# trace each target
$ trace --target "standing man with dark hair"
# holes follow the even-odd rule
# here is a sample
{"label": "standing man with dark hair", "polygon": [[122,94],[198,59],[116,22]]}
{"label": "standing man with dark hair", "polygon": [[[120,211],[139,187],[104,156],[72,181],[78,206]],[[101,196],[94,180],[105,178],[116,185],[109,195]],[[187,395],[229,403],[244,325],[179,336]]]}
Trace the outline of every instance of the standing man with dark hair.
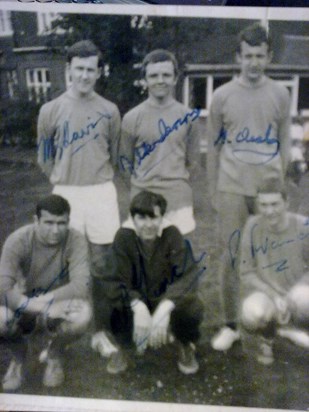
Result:
{"label": "standing man with dark hair", "polygon": [[147,54],[142,64],[142,74],[148,90],[148,99],[131,110],[124,116],[119,154],[120,170],[131,176],[131,198],[143,190],[149,190],[165,197],[167,201],[167,218],[178,228],[182,234],[187,234],[195,230],[195,222],[193,212],[193,205],[192,190],[190,181],[194,176],[199,160],[199,140],[198,125],[199,109],[189,109],[175,100],[174,93],[178,75],[178,65],[174,55],[168,51],[159,49]]}
{"label": "standing man with dark hair", "polygon": [[258,24],[253,24],[239,34],[239,48],[237,52],[237,61],[240,65],[240,76],[217,89],[214,94],[208,119],[207,132],[209,143],[208,147],[207,170],[210,194],[212,196],[213,204],[218,213],[219,228],[222,245],[224,249],[220,262],[219,273],[221,284],[221,298],[224,315],[224,326],[211,342],[215,350],[228,350],[234,342],[240,338],[237,328],[237,306],[238,298],[237,253],[232,261],[230,257],[233,253],[232,234],[242,228],[249,214],[253,212],[253,206],[258,186],[266,176],[275,176],[283,181],[289,160],[289,95],[287,89],[265,75],[265,70],[272,58],[269,37],[265,29]]}
{"label": "standing man with dark hair", "polygon": [[43,384],[48,387],[55,387],[61,385],[64,379],[64,375],[61,358],[66,345],[81,336],[86,330],[91,318],[91,307],[89,303],[89,275],[88,252],[86,240],[79,232],[68,228],[69,222],[70,206],[65,199],[57,195],[50,195],[38,203],[33,224],[27,225],[17,230],[9,236],[4,245],[0,263],[0,333],[2,340],[6,342],[14,354],[6,374],[2,381],[3,391],[15,391],[22,385],[24,363],[27,346],[27,335],[38,329],[42,329],[47,336],[49,341],[47,353],[44,360],[47,364],[43,379]]}
{"label": "standing man with dark hair", "polygon": [[[102,74],[102,55],[95,45],[87,40],[73,44],[68,50],[68,67],[72,82],[71,87],[64,93],[57,98],[43,105],[41,109],[38,121],[38,162],[42,170],[49,178],[54,187],[53,192],[62,196],[69,201],[71,208],[70,226],[86,235],[90,246],[91,272],[94,283],[93,290],[97,290],[96,279],[101,273],[104,266],[104,257],[120,224],[116,190],[113,181],[114,174],[113,169],[117,162],[117,152],[120,133],[120,115],[117,106],[97,94],[94,89],[96,82]],[[100,317],[104,317],[104,313],[100,313]]]}
{"label": "standing man with dark hair", "polygon": [[[133,342],[139,353],[143,353],[147,347],[158,348],[170,342],[169,336],[173,335],[179,347],[178,369],[185,374],[191,374],[196,373],[199,367],[195,356],[193,343],[199,339],[199,326],[203,317],[203,306],[198,297],[196,292],[199,280],[206,268],[201,268],[197,265],[204,257],[195,258],[189,242],[185,242],[178,229],[165,219],[166,201],[161,195],[146,191],[142,191],[133,198],[130,207],[131,221],[123,225],[116,234],[113,244],[110,263],[105,278],[105,287],[112,306],[111,321],[111,329],[118,342],[119,346],[112,354],[107,366],[108,372],[113,373],[121,372],[127,368],[127,363],[122,351],[123,347]],[[103,354],[99,345],[93,343],[93,347]]]}
{"label": "standing man with dark hair", "polygon": [[255,353],[257,361],[265,365],[271,364],[274,360],[272,351],[273,341],[276,334],[289,339],[298,345],[309,349],[309,269],[309,229],[308,218],[287,211],[286,193],[279,179],[266,179],[258,190],[257,199],[258,215],[249,218],[244,228],[241,246],[240,273],[242,302],[240,316],[242,325],[247,332],[255,337],[256,346]]}

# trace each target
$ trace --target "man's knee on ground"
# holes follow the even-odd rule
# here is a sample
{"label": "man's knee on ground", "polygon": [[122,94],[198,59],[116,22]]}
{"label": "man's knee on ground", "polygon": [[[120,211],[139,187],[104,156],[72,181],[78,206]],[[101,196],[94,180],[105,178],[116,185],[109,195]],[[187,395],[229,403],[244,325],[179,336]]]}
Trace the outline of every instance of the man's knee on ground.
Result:
{"label": "man's knee on ground", "polygon": [[275,306],[271,299],[265,294],[261,292],[255,292],[249,296],[243,301],[241,309],[241,322],[245,329],[255,331],[253,330],[262,329],[266,327],[274,317],[276,311]]}
{"label": "man's knee on ground", "polygon": [[17,327],[16,325],[16,321],[14,321],[14,312],[10,309],[3,306],[0,306],[0,336],[6,336],[11,334],[15,332]]}
{"label": "man's knee on ground", "polygon": [[[89,325],[92,318],[92,310],[91,306],[89,302],[84,300],[77,299],[73,301],[74,305],[71,311],[69,308],[68,319],[61,323],[61,332],[71,334],[80,334],[84,333],[87,329]],[[75,304],[79,306],[76,308]]]}
{"label": "man's knee on ground", "polygon": [[299,284],[294,286],[288,294],[287,297],[292,315],[295,320],[302,321],[309,321],[309,284]]}

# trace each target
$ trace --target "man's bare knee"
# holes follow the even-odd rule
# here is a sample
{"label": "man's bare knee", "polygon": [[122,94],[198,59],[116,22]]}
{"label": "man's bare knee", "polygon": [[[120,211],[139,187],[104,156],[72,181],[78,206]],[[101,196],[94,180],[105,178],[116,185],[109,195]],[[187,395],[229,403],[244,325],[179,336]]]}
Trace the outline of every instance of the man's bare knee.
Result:
{"label": "man's bare knee", "polygon": [[261,292],[255,292],[246,298],[243,302],[241,310],[241,321],[244,327],[249,330],[254,330],[262,328],[265,328],[274,317],[275,313],[275,306],[269,297],[265,294]]}
{"label": "man's bare knee", "polygon": [[291,311],[295,319],[303,321],[309,319],[309,285],[305,284],[299,284],[294,286],[288,294],[287,297]]}

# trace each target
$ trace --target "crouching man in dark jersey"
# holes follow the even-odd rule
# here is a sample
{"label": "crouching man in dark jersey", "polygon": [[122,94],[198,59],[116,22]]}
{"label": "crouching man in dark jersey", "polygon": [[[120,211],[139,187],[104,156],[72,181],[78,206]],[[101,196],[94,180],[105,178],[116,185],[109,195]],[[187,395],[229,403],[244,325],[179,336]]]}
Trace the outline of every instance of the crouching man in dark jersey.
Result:
{"label": "crouching man in dark jersey", "polygon": [[110,327],[116,342],[116,348],[111,355],[107,367],[108,372],[117,373],[126,369],[128,364],[122,348],[128,344],[133,343],[139,353],[143,353],[147,347],[158,348],[176,339],[179,349],[178,368],[182,373],[191,374],[197,372],[199,366],[196,359],[194,342],[199,339],[199,328],[203,315],[203,306],[196,294],[196,290],[199,280],[205,269],[199,267],[204,255],[195,259],[189,242],[185,241],[177,228],[164,218],[167,204],[163,196],[147,191],[143,191],[133,198],[130,207],[131,219],[117,232],[112,248],[112,252],[104,279],[106,290],[110,300],[112,309]]}

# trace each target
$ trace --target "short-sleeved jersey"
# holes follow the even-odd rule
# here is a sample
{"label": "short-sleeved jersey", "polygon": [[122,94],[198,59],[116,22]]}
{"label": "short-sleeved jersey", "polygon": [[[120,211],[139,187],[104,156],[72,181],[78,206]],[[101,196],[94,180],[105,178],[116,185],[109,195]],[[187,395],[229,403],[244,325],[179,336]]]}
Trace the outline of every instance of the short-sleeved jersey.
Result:
{"label": "short-sleeved jersey", "polygon": [[45,174],[49,176],[52,184],[80,186],[99,184],[112,180],[113,176],[112,164],[117,164],[117,153],[120,134],[120,115],[117,106],[94,92],[91,97],[83,98],[75,98],[66,92],[57,98],[43,105],[40,111],[38,122],[38,163]]}
{"label": "short-sleeved jersey", "polygon": [[209,153],[211,157],[215,150],[219,150],[219,165],[217,173],[216,189],[220,191],[250,196],[255,196],[259,185],[266,176],[272,176],[283,179],[284,169],[282,153],[288,143],[289,97],[287,89],[270,78],[265,77],[264,81],[255,87],[244,84],[239,79],[235,79],[218,88],[214,93],[209,116],[207,120],[207,135],[209,139]]}
{"label": "short-sleeved jersey", "polygon": [[[259,289],[258,284],[260,283],[264,290],[268,290],[270,295],[275,294],[285,295],[309,270],[309,220],[303,216],[290,213],[288,213],[288,224],[286,228],[279,232],[271,232],[264,219],[259,215],[249,218],[244,228],[241,247],[240,270],[240,275],[244,288],[247,292]],[[256,278],[260,282],[254,282]]]}
{"label": "short-sleeved jersey", "polygon": [[86,240],[83,235],[73,229],[69,229],[66,237],[60,244],[54,245],[47,245],[42,243],[39,239],[36,233],[35,225],[31,224],[20,228],[11,234],[7,239],[3,248],[0,263],[0,285],[1,295],[6,294],[9,306],[15,308],[23,294],[29,297],[47,293],[53,290],[54,300],[58,300],[87,297],[89,288],[89,275],[88,248]]}
{"label": "short-sleeved jersey", "polygon": [[168,210],[173,210],[192,205],[192,191],[189,181],[189,173],[188,168],[198,161],[199,149],[198,119],[200,111],[196,109],[189,109],[182,104],[174,100],[164,107],[155,104],[148,99],[128,112],[124,117],[122,125],[121,143],[119,153],[120,168],[123,172],[131,173],[131,182],[132,196],[143,190],[149,190],[164,196],[168,203]]}

